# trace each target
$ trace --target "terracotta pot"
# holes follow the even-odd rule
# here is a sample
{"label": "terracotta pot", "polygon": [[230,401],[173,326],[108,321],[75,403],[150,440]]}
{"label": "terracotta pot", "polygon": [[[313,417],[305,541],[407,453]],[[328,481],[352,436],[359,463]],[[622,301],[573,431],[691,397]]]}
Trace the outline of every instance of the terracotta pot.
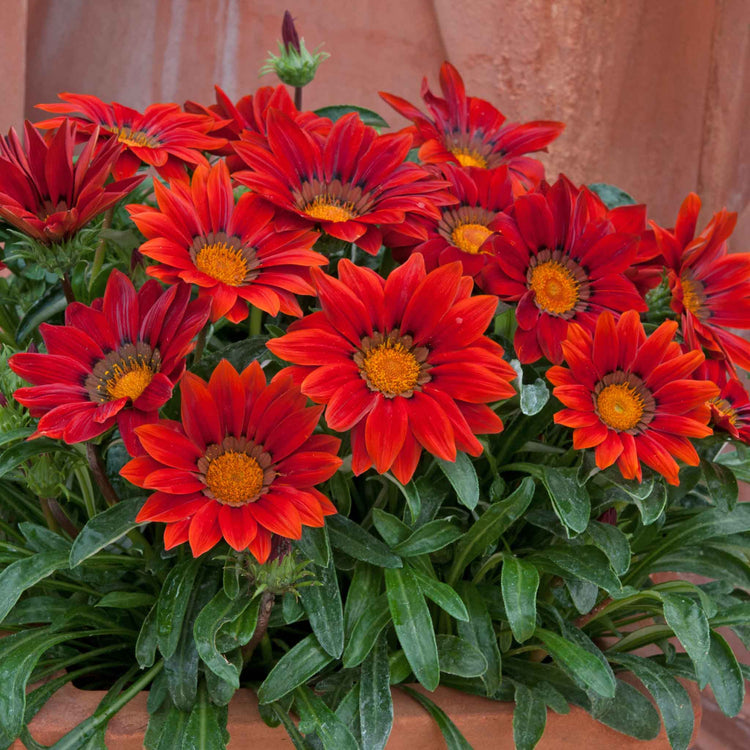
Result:
{"label": "terracotta pot", "polygon": [[[475,750],[512,746],[512,704],[495,702],[441,686],[433,693],[425,693],[449,715]],[[663,727],[658,738],[648,742],[639,741],[619,733],[597,722],[581,709],[572,706],[569,715],[559,715],[549,710],[546,730],[537,750],[579,750],[583,748],[616,748],[620,750],[670,750]],[[105,693],[97,691],[84,691],[67,684],[38,713],[31,725],[31,733],[38,742],[51,745],[93,712]],[[244,688],[236,694],[229,708],[230,750],[269,750],[293,748],[291,741],[282,727],[271,729],[260,719],[255,694]],[[445,746],[442,736],[435,722],[420,705],[401,691],[393,690],[395,721],[387,750],[432,750]],[[141,750],[148,717],[146,706],[146,693],[142,693],[117,714],[109,724],[106,740],[108,750]],[[695,737],[700,726],[701,714],[700,694],[693,683],[686,683],[696,717]],[[11,750],[23,750],[23,745],[16,741]]]}

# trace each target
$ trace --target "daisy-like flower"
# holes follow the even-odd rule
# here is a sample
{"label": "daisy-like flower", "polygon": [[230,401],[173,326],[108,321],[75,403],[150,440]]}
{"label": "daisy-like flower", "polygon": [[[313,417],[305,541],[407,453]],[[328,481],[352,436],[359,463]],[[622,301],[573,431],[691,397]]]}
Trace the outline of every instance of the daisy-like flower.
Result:
{"label": "daisy-like flower", "polygon": [[246,193],[235,203],[229,172],[225,163],[221,161],[211,168],[198,166],[189,185],[180,181],[172,183],[169,190],[156,181],[154,187],[159,209],[138,205],[127,206],[132,219],[148,240],[139,248],[142,254],[159,262],[147,268],[149,274],[169,283],[179,280],[198,285],[200,296],[212,299],[211,321],[224,317],[237,324],[248,316],[248,302],[274,316],[280,312],[297,316],[303,314],[295,294],[315,294],[308,280],[308,267],[327,264],[326,257],[310,250],[319,235],[305,228],[288,230],[279,229],[273,221],[274,209],[255,194]]}
{"label": "daisy-like flower", "polygon": [[518,325],[514,339],[515,352],[522,363],[534,362],[543,356],[557,365],[562,361],[562,347],[570,322],[576,322],[591,330],[599,313],[606,308],[618,314],[629,309],[644,311],[648,308],[634,285],[624,274],[636,257],[638,250],[638,235],[617,231],[617,221],[630,227],[633,212],[610,219],[602,203],[585,188],[578,190],[562,176],[552,187],[542,184],[540,192],[516,198],[511,219],[503,214],[498,218],[497,231],[490,240],[494,245],[494,253],[483,271],[482,288],[509,302],[517,302],[516,315]]}
{"label": "daisy-like flower", "polygon": [[288,373],[281,372],[267,384],[261,367],[254,361],[240,374],[225,360],[221,361],[207,382],[188,372],[181,382],[181,422],[164,420],[137,428],[137,435],[146,453],[125,465],[120,474],[139,487],[154,490],[135,520],[166,522],[164,541],[167,550],[188,540],[195,558],[215,546],[223,538],[237,551],[248,549],[263,564],[269,557],[272,534],[299,540],[303,526],[323,527],[325,516],[337,513],[335,506],[314,487],[330,478],[342,463],[336,455],[340,442],[336,437],[313,433],[323,408],[306,406],[307,401]]}
{"label": "daisy-like flower", "polygon": [[353,472],[360,474],[374,464],[380,474],[390,470],[404,484],[412,478],[423,449],[445,460],[455,461],[457,449],[478,456],[483,448],[474,435],[501,432],[502,422],[487,404],[516,394],[510,383],[517,375],[502,358],[503,349],[483,334],[497,309],[494,296],[471,296],[473,279],[461,275],[460,263],[453,263],[426,274],[423,257],[417,253],[383,280],[376,272],[341,260],[338,281],[315,268],[310,272],[323,309],[292,324],[286,335],[268,342],[268,347],[280,357],[295,364],[291,369],[303,392],[315,402],[327,405],[326,419],[330,428],[339,432],[351,430]]}
{"label": "daisy-like flower", "polygon": [[104,296],[88,306],[75,302],[66,307],[65,326],[39,325],[48,353],[17,353],[8,360],[11,369],[34,386],[15,390],[14,398],[29,409],[32,416],[41,418],[33,437],[46,436],[72,443],[91,440],[117,424],[127,449],[133,454],[140,451],[133,432],[135,426],[157,420],[159,410],[171,396],[174,385],[185,371],[185,357],[194,347],[193,339],[206,322],[210,304],[207,299],[190,302],[190,287],[182,284],[163,290],[156,281],[148,281],[138,292],[124,274],[115,270],[109,278]]}
{"label": "daisy-like flower", "polygon": [[719,388],[712,382],[690,378],[704,359],[703,353],[695,350],[685,353],[674,339],[678,327],[675,321],[665,321],[647,338],[636,310],[624,312],[617,323],[608,310],[599,315],[594,334],[577,325],[570,325],[563,349],[568,367],[554,366],[548,370],[547,377],[554,386],[554,395],[567,408],[554,415],[554,422],[573,428],[573,445],[575,449],[595,448],[596,465],[602,470],[616,463],[625,479],[642,479],[641,462],[663,475],[671,485],[679,484],[677,458],[690,465],[699,465],[699,457],[689,439],[707,437],[713,433],[708,424],[710,412],[707,402],[719,395]]}
{"label": "daisy-like flower", "polygon": [[711,399],[708,403],[711,413],[710,424],[716,429],[728,433],[735,439],[750,444],[750,397],[745,387],[740,380],[728,371],[726,360],[707,359],[696,372],[696,377],[705,379],[717,385],[721,390],[718,396]]}
{"label": "daisy-like flower", "polygon": [[439,220],[439,206],[456,201],[443,190],[448,184],[417,165],[405,162],[411,139],[405,135],[378,135],[374,128],[364,125],[355,112],[337,120],[326,138],[315,136],[282,112],[271,109],[267,117],[267,139],[247,132],[244,140],[233,144],[238,154],[252,169],[233,174],[237,181],[251,188],[271,203],[288,212],[292,225],[318,227],[333,237],[356,244],[370,254],[376,254],[382,245],[382,229],[395,228],[418,241],[426,239],[426,231],[419,220],[424,217]]}
{"label": "daisy-like flower", "polygon": [[[413,247],[412,251],[424,255],[426,268],[430,270],[454,261],[461,261],[464,274],[476,277],[494,251],[494,245],[488,241],[499,225],[499,214],[510,207],[513,203],[511,184],[506,167],[489,170],[473,168],[462,168],[449,162],[439,166],[439,173],[450,182],[450,192],[459,200],[458,204],[442,207],[440,220],[424,221],[429,238]],[[391,247],[391,236],[386,236],[386,244]],[[396,245],[406,244],[397,239]]]}
{"label": "daisy-like flower", "polygon": [[[266,117],[270,109],[276,109],[283,112],[305,129],[324,137],[330,130],[332,123],[328,118],[321,117],[310,111],[298,111],[284,85],[259,87],[254,94],[244,96],[234,103],[221,88],[215,85],[216,103],[208,106],[191,101],[185,102],[184,108],[187,112],[213,117],[220,126],[213,134],[230,142],[240,140],[244,130],[264,136],[266,132]],[[226,156],[230,172],[244,167],[244,163],[236,154],[232,145],[228,144],[212,152]]]}
{"label": "daisy-like flower", "polygon": [[415,124],[408,130],[413,134],[415,146],[419,146],[419,158],[426,163],[438,163],[451,161],[465,167],[494,168],[504,164],[508,166],[515,195],[522,194],[536,187],[544,177],[544,169],[539,161],[523,155],[545,149],[564,129],[564,123],[548,121],[535,121],[521,124],[513,123],[505,124],[506,117],[487,101],[466,95],[464,83],[456,68],[446,61],[440,68],[440,84],[444,99],[431,93],[425,77],[422,84],[422,97],[431,114],[432,119],[404,99],[381,91],[380,96],[399,113]]}
{"label": "daisy-like flower", "polygon": [[682,329],[686,338],[695,336],[702,347],[718,358],[725,358],[733,365],[750,370],[750,342],[727,329],[750,329],[750,253],[729,253],[727,241],[735,226],[737,214],[723,210],[714,215],[706,228],[696,238],[695,233],[701,202],[698,196],[692,193],[682,203],[674,230],[664,229],[653,223],[657,243],[666,267],[672,295],[672,308],[681,318]]}
{"label": "daisy-like flower", "polygon": [[47,144],[40,134],[28,121],[25,125],[25,146],[12,128],[6,138],[0,138],[0,216],[11,225],[42,243],[59,243],[68,239],[100,213],[104,212],[137,186],[143,178],[135,177],[105,184],[123,147],[111,138],[94,154],[98,136],[96,128],[74,164],[73,158],[76,139],[76,126],[66,119]]}
{"label": "daisy-like flower", "polygon": [[102,135],[114,134],[125,147],[112,171],[117,179],[132,176],[142,164],[153,165],[163,179],[186,179],[186,165],[208,164],[201,150],[211,150],[225,145],[225,140],[207,134],[218,127],[213,117],[184,113],[176,103],[159,103],[151,105],[142,113],[115,102],[108,104],[94,96],[70,93],[61,93],[62,102],[35,105],[40,109],[61,115],[34,124],[41,129],[59,128],[67,115],[74,120],[82,131],[92,133],[97,127]]}

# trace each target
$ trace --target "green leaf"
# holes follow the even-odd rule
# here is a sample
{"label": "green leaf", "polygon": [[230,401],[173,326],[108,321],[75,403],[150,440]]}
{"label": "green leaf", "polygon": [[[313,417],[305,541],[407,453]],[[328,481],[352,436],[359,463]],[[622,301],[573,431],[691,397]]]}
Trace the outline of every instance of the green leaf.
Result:
{"label": "green leaf", "polygon": [[131,609],[141,607],[151,607],[154,603],[154,596],[146,593],[119,591],[115,591],[104,595],[94,606],[121,609]]}
{"label": "green leaf", "polygon": [[505,610],[511,629],[516,640],[522,643],[533,635],[536,627],[536,596],[539,584],[539,575],[535,566],[527,561],[509,555],[504,557],[501,576],[501,586]]}
{"label": "green leaf", "polygon": [[362,613],[355,623],[345,647],[342,659],[345,668],[356,667],[365,659],[374,645],[380,633],[391,622],[391,614],[386,593],[370,600],[370,604]]}
{"label": "green leaf", "polygon": [[556,514],[564,525],[574,532],[579,533],[584,532],[589,523],[591,508],[590,498],[584,486],[580,486],[576,479],[577,469],[573,468],[566,469],[540,465],[537,474],[547,490]]}
{"label": "green leaf", "polygon": [[360,525],[341,515],[335,515],[326,519],[331,544],[353,558],[384,568],[401,568],[403,564],[399,557],[391,552],[385,544],[364,529]]}
{"label": "green leaf", "polygon": [[643,684],[655,699],[661,715],[671,747],[675,750],[687,750],[693,733],[694,719],[691,701],[689,695],[685,689],[672,675],[669,670],[650,659],[630,654],[615,654],[613,660],[630,670]]}
{"label": "green leaf", "polygon": [[[673,593],[660,593],[663,604],[664,618],[692,660],[696,669],[696,673],[700,676],[700,667],[706,663],[711,645],[710,630],[708,621],[704,612],[700,606],[689,597]],[[706,683],[702,681],[699,686],[703,689]]]}
{"label": "green leaf", "polygon": [[670,531],[668,549],[689,545],[715,537],[742,533],[750,531],[750,503],[738,503],[732,511],[726,512],[717,508],[711,509],[702,509],[691,518],[681,523],[679,527]]}
{"label": "green leaf", "polygon": [[439,659],[440,671],[446,673],[467,678],[480,677],[486,672],[488,667],[487,660],[479,649],[467,641],[452,635],[441,634],[436,637]]}
{"label": "green leaf", "polygon": [[425,688],[431,691],[435,689],[439,682],[439,665],[436,641],[431,617],[423,595],[415,578],[408,568],[385,570],[386,591],[391,615],[398,638],[417,679]]}
{"label": "green leaf", "polygon": [[641,740],[647,740],[654,739],[659,733],[661,727],[659,716],[652,704],[644,695],[635,688],[617,678],[614,698],[602,698],[592,694],[592,708],[591,713],[594,718],[620,732]]}
{"label": "green leaf", "polygon": [[364,612],[371,606],[373,599],[380,594],[382,581],[382,572],[374,565],[360,561],[355,564],[355,568],[349,586],[344,607],[344,619],[345,635],[350,635],[355,624]]}
{"label": "green leaf", "polygon": [[636,203],[635,199],[626,192],[616,186],[605,183],[591,183],[587,187],[597,194],[609,210],[626,205],[632,205]]}
{"label": "green leaf", "polygon": [[624,575],[630,567],[631,555],[631,549],[627,538],[623,532],[615,526],[591,520],[586,532],[592,543],[602,551],[608,557],[614,571],[618,575]]}
{"label": "green leaf", "polygon": [[314,693],[308,687],[300,686],[295,691],[295,707],[300,716],[301,723],[308,727],[313,727],[316,734],[322,742],[325,750],[359,750],[359,745],[348,728],[338,716]]}
{"label": "green leaf", "polygon": [[472,510],[477,506],[479,498],[479,482],[473,462],[465,453],[458,451],[455,462],[451,462],[437,457],[436,462],[454,489],[459,500],[463,505]]}
{"label": "green leaf", "polygon": [[89,520],[74,541],[70,553],[70,568],[75,567],[85,560],[119,539],[137,526],[135,519],[137,514],[145,502],[145,497],[124,500],[100,513]]}
{"label": "green leaf", "polygon": [[384,750],[393,724],[393,706],[390,685],[390,671],[386,638],[381,635],[376,644],[361,666],[359,692],[359,716],[361,745],[369,750]]}
{"label": "green leaf", "polygon": [[294,746],[295,750],[309,750],[309,746],[305,742],[297,727],[286,710],[274,703],[271,707],[277,718],[284,726]]}
{"label": "green leaf", "polygon": [[462,536],[462,531],[446,518],[426,523],[415,531],[406,539],[393,547],[393,552],[406,557],[430,553],[443,548]]}
{"label": "green leaf", "polygon": [[156,619],[157,605],[155,604],[144,619],[136,642],[135,651],[136,659],[141,669],[146,669],[150,667],[154,664],[157,644],[157,636]]}
{"label": "green leaf", "polygon": [[603,666],[598,658],[580,646],[568,640],[553,632],[537,627],[535,635],[545,644],[550,654],[559,665],[573,674],[590,689],[604,697],[612,698],[615,694],[616,688],[615,681],[609,669]]}
{"label": "green leaf", "polygon": [[459,636],[478,649],[484,656],[488,665],[487,670],[481,677],[489,697],[494,696],[500,688],[501,678],[501,657],[492,619],[488,611],[486,601],[475,585],[469,582],[463,581],[457,588],[465,604],[469,617],[467,622],[457,622],[457,631]]}
{"label": "green leaf", "polygon": [[517,750],[532,750],[540,740],[545,728],[547,715],[546,705],[543,699],[532,689],[520,683],[516,683],[515,690],[515,707],[513,713],[513,727],[514,743]]}
{"label": "green leaf", "polygon": [[310,634],[282,656],[270,672],[258,690],[258,701],[264,704],[271,703],[280,699],[311,678],[330,663],[334,659],[320,645],[314,635]]}
{"label": "green leaf", "polygon": [[549,400],[550,395],[549,390],[544,380],[538,377],[533,384],[522,384],[520,391],[520,407],[523,414],[529,416],[535,415],[542,410]]}
{"label": "green leaf", "polygon": [[411,481],[406,485],[401,484],[396,478],[389,473],[387,473],[381,476],[390,481],[398,487],[406,501],[410,511],[412,521],[414,521],[419,517],[421,508],[421,498],[415,482]]}
{"label": "green leaf", "polygon": [[329,564],[330,556],[330,544],[327,529],[325,526],[319,528],[304,526],[301,538],[293,543],[302,553],[306,558],[310,560],[316,565],[325,567]]}
{"label": "green leaf", "polygon": [[34,427],[21,427],[5,431],[0,435],[0,447],[27,437],[34,432]]}
{"label": "green leaf", "polygon": [[725,466],[702,459],[700,464],[702,473],[710,496],[714,504],[717,508],[726,512],[733,510],[738,500],[738,486],[737,479],[732,471]]}
{"label": "green leaf", "polygon": [[731,717],[737,716],[742,709],[745,693],[745,686],[742,671],[731,648],[723,637],[715,631],[710,632],[710,651],[707,659],[696,667],[696,673],[699,679],[699,685],[709,684],[719,707],[726,716]]}
{"label": "green leaf", "polygon": [[369,109],[354,105],[332,105],[319,108],[314,111],[319,117],[326,117],[335,122],[343,116],[352,112],[357,113],[364,124],[378,128],[389,128],[387,122],[377,113]]}
{"label": "green leaf", "polygon": [[190,595],[194,585],[199,566],[198,561],[191,557],[182,560],[175,565],[168,574],[163,586],[157,605],[157,636],[159,649],[166,660],[175,653],[180,636],[185,615],[190,599]]}
{"label": "green leaf", "polygon": [[56,287],[52,287],[42,296],[33,302],[20,321],[15,336],[17,343],[23,343],[33,331],[37,329],[39,324],[48,320],[65,310],[67,302],[62,291]]}
{"label": "green leaf", "polygon": [[658,571],[681,572],[693,573],[717,580],[725,582],[744,589],[750,589],[750,566],[742,559],[725,551],[708,545],[698,547],[687,547],[661,557],[649,566],[649,572]]}
{"label": "green leaf", "polygon": [[373,508],[373,524],[388,545],[395,546],[409,537],[412,531],[405,523],[395,516],[378,508]]}
{"label": "green leaf", "polygon": [[0,453],[0,479],[28,459],[43,453],[61,452],[74,455],[74,451],[67,445],[61,441],[42,437],[33,440],[15,443]]}
{"label": "green leaf", "polygon": [[509,528],[512,523],[522,516],[532,499],[535,487],[533,479],[526,477],[512,494],[503,500],[490,505],[464,535],[457,545],[455,556],[447,582],[452,585],[457,582],[470,562],[484,553],[489,546],[495,544],[502,534]]}
{"label": "green leaf", "polygon": [[213,705],[210,701],[206,690],[203,688],[198,691],[198,698],[189,715],[180,750],[222,750],[227,746],[225,737],[227,716],[226,708]]}
{"label": "green leaf", "polygon": [[451,616],[458,620],[468,621],[469,616],[465,606],[461,598],[451,586],[436,579],[412,567],[412,572],[423,594]]}
{"label": "green leaf", "polygon": [[548,560],[565,571],[577,577],[595,584],[611,594],[618,594],[622,588],[621,584],[611,567],[605,554],[595,547],[587,545],[573,547],[552,547],[533,557],[538,561]]}
{"label": "green leaf", "polygon": [[300,597],[304,608],[307,613],[311,626],[321,646],[334,658],[339,658],[342,654],[344,646],[344,627],[343,608],[334,561],[331,555],[327,566],[323,567],[314,564],[313,569],[316,579],[321,585],[306,586],[300,589]]}
{"label": "green leaf", "polygon": [[68,557],[66,552],[52,551],[50,552],[40,552],[29,557],[23,558],[12,563],[0,572],[0,623],[4,620],[24,592],[56,571],[68,568]]}
{"label": "green leaf", "polygon": [[223,624],[232,622],[238,618],[251,603],[251,598],[244,596],[233,599],[229,598],[222,588],[203,608],[196,617],[193,628],[194,641],[198,654],[210,671],[238,690],[240,670],[219,651],[216,644],[216,635]]}
{"label": "green leaf", "polygon": [[399,687],[411,697],[423,706],[437,723],[439,727],[447,746],[447,750],[472,750],[472,748],[455,725],[440,707],[420,692],[403,685]]}

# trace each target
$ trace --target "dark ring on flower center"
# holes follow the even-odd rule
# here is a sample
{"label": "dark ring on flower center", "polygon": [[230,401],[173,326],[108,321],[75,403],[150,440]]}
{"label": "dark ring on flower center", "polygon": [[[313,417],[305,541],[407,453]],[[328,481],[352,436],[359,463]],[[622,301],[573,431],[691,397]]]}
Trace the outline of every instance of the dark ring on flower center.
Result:
{"label": "dark ring on flower center", "polygon": [[188,250],[192,261],[198,270],[215,279],[230,286],[240,286],[248,284],[255,280],[259,275],[260,262],[254,248],[246,245],[237,236],[230,236],[223,232],[217,232],[195,237]]}
{"label": "dark ring on flower center", "polygon": [[85,381],[84,385],[92,402],[102,403],[128,396],[133,402],[141,395],[161,366],[161,357],[158,349],[152,349],[146,342],[139,341],[134,344],[127,344],[111,352],[96,363]]}
{"label": "dark ring on flower center", "polygon": [[[618,370],[604,376],[594,388],[594,411],[604,424],[613,429],[633,435],[641,433],[654,418],[656,407],[654,397],[641,378],[632,373]],[[607,404],[600,403],[600,397],[607,393],[616,397],[607,399]],[[624,401],[624,408],[617,405]],[[634,410],[628,414],[627,408]],[[619,388],[620,394],[615,393]]]}
{"label": "dark ring on flower center", "polygon": [[[587,274],[581,266],[561,250],[550,250],[545,248],[530,258],[527,274],[527,282],[530,289],[534,289],[537,307],[547,314],[566,319],[572,319],[577,313],[587,310],[590,294],[590,286]],[[551,278],[543,278],[545,270],[551,272]]]}

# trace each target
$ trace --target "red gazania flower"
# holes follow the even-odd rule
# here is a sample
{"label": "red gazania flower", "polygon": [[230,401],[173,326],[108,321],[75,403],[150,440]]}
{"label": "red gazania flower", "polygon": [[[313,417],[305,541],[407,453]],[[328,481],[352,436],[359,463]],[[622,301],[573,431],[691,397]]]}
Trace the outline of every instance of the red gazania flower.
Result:
{"label": "red gazania flower", "polygon": [[[464,274],[476,277],[482,269],[495,248],[489,240],[499,225],[499,214],[510,207],[513,203],[511,184],[506,167],[489,170],[473,168],[462,168],[449,162],[439,166],[439,174],[450,182],[450,192],[458,199],[458,204],[442,207],[440,220],[423,220],[428,233],[428,239],[414,246],[411,251],[422,254],[428,271],[451,262],[461,261]],[[392,236],[386,236],[386,243],[390,248]],[[394,244],[401,244],[409,238],[399,239]]]}
{"label": "red gazania flower", "polygon": [[18,353],[9,358],[10,369],[34,385],[16,390],[14,396],[18,402],[28,407],[32,416],[41,418],[33,437],[46,436],[72,443],[87,441],[100,435],[117,424],[128,451],[134,454],[140,450],[133,431],[135,426],[157,420],[159,410],[171,396],[174,385],[184,372],[186,355],[194,348],[193,338],[206,322],[210,306],[208,300],[189,301],[191,288],[182,284],[163,290],[156,281],[148,281],[137,293],[130,279],[115,269],[109,278],[103,299],[96,299],[91,307],[75,302],[66,307],[65,326],[39,325],[48,353]]}
{"label": "red gazania flower", "polygon": [[223,537],[236,551],[248,549],[262,563],[268,559],[272,534],[299,540],[303,526],[323,527],[325,516],[337,513],[335,506],[314,487],[330,478],[342,463],[336,455],[340,442],[336,437],[313,433],[323,408],[306,406],[307,401],[288,373],[279,373],[268,385],[260,365],[254,361],[240,375],[225,359],[216,367],[208,383],[188,372],[181,382],[181,423],[165,420],[136,429],[146,455],[133,459],[121,469],[121,475],[136,485],[154,491],[136,517],[137,522],[159,521],[168,523],[163,536],[166,550],[188,540],[194,557],[212,548]]}
{"label": "red gazania flower", "polygon": [[169,283],[179,280],[198,285],[199,295],[212,298],[211,320],[215,321],[222,316],[237,324],[248,316],[248,302],[274,316],[281,312],[297,316],[302,314],[296,294],[315,294],[308,280],[308,267],[327,264],[327,258],[310,250],[319,235],[307,229],[281,230],[273,221],[274,209],[254,194],[246,193],[235,203],[229,172],[225,163],[221,161],[211,168],[199,166],[194,173],[191,186],[181,181],[172,183],[169,190],[156,181],[154,188],[160,210],[138,205],[127,206],[132,219],[148,240],[139,248],[142,254],[160,263],[146,268],[149,274]]}
{"label": "red gazania flower", "polygon": [[570,325],[563,349],[567,367],[555,366],[548,370],[547,377],[554,386],[554,395],[567,408],[554,415],[554,422],[573,428],[573,445],[575,449],[595,448],[596,465],[602,470],[616,463],[625,479],[642,479],[641,462],[663,475],[671,485],[679,484],[677,458],[690,465],[699,465],[699,457],[689,439],[709,436],[712,432],[708,424],[710,412],[706,402],[720,394],[715,383],[689,378],[705,357],[697,349],[684,354],[674,338],[678,327],[675,321],[665,321],[647,338],[636,310],[624,312],[617,323],[609,311],[603,312],[597,321],[594,334],[577,325]]}
{"label": "red gazania flower", "polygon": [[268,342],[269,350],[297,366],[291,368],[305,395],[327,407],[326,418],[331,429],[340,432],[351,430],[353,472],[358,475],[374,464],[380,474],[390,470],[404,484],[412,478],[423,448],[438,457],[454,462],[457,449],[478,456],[483,448],[474,435],[501,432],[502,422],[486,404],[515,395],[510,383],[517,375],[502,358],[503,349],[483,334],[494,314],[497,300],[490,296],[470,296],[474,284],[470,277],[462,277],[460,264],[453,263],[426,274],[423,257],[417,254],[383,280],[377,273],[344,260],[339,263],[339,280],[331,278],[318,269],[310,270],[323,309],[292,324],[286,335]]}
{"label": "red gazania flower", "polygon": [[599,313],[606,308],[618,314],[629,309],[646,311],[646,305],[633,284],[624,274],[636,257],[638,249],[638,235],[617,231],[617,223],[624,218],[620,213],[611,221],[599,200],[585,188],[578,190],[563,176],[552,187],[542,184],[540,192],[516,198],[511,218],[500,214],[496,232],[490,240],[494,245],[494,253],[483,271],[482,288],[509,302],[517,302],[516,315],[518,325],[514,339],[515,352],[522,363],[534,362],[543,356],[555,364],[562,362],[562,342],[566,337],[569,323],[576,322],[591,330]]}
{"label": "red gazania flower", "polygon": [[710,424],[716,429],[727,433],[737,440],[750,444],[750,397],[745,387],[740,380],[728,371],[726,360],[707,359],[696,372],[696,377],[707,380],[717,385],[721,389],[719,395],[711,399],[708,403],[711,413]]}
{"label": "red gazania flower", "polygon": [[68,239],[100,213],[104,212],[137,186],[144,179],[138,176],[104,185],[123,147],[111,138],[94,154],[98,136],[95,129],[74,164],[73,156],[76,139],[76,126],[66,119],[48,144],[28,121],[25,125],[25,147],[12,128],[6,138],[0,138],[0,216],[19,230],[43,243],[58,243]]}
{"label": "red gazania flower", "polygon": [[[285,113],[303,128],[313,133],[326,137],[333,123],[327,118],[321,117],[312,112],[297,110],[284,84],[276,87],[266,86],[257,89],[254,94],[245,96],[234,103],[218,85],[215,87],[216,97],[216,104],[205,106],[192,101],[185,102],[184,108],[187,112],[213,117],[221,126],[212,134],[230,142],[240,140],[243,130],[266,136],[266,117],[270,109],[276,109]],[[231,172],[243,168],[245,164],[236,154],[232,145],[229,143],[213,152],[228,157],[227,162]]]}
{"label": "red gazania flower", "polygon": [[564,123],[548,121],[535,121],[522,124],[505,124],[506,117],[487,101],[466,95],[463,80],[454,66],[445,61],[440,70],[440,84],[444,98],[437,97],[430,90],[425,77],[422,84],[422,97],[432,115],[432,120],[413,105],[398,96],[380,92],[380,96],[399,113],[415,124],[409,130],[414,138],[414,145],[419,146],[419,158],[426,163],[455,162],[465,167],[494,168],[504,164],[508,166],[515,195],[522,194],[536,187],[545,176],[541,162],[523,155],[545,149],[564,129]]}
{"label": "red gazania flower", "polygon": [[681,205],[675,228],[671,230],[664,229],[653,223],[657,243],[666,267],[673,297],[672,308],[681,318],[682,329],[686,338],[697,337],[701,346],[717,358],[725,358],[733,365],[750,370],[750,342],[726,329],[750,329],[750,253],[729,253],[727,241],[735,226],[737,214],[723,210],[713,216],[707,227],[696,238],[694,233],[702,201],[692,192]]}
{"label": "red gazania flower", "polygon": [[426,240],[426,232],[419,221],[421,217],[439,219],[439,207],[455,200],[443,191],[447,184],[418,166],[404,161],[410,148],[410,137],[403,135],[378,135],[374,129],[364,125],[355,112],[340,118],[325,139],[311,134],[285,114],[277,110],[270,110],[267,119],[267,139],[247,132],[244,140],[233,144],[238,154],[253,170],[234,173],[236,180],[252,189],[271,203],[288,212],[293,226],[318,226],[329,235],[356,244],[370,254],[376,254],[382,245],[381,227],[388,229],[398,226],[400,233]]}
{"label": "red gazania flower", "polygon": [[59,94],[63,102],[36,105],[39,109],[64,115],[34,124],[41,129],[59,128],[67,115],[76,121],[83,132],[93,132],[97,126],[102,134],[114,134],[125,147],[113,170],[117,179],[133,175],[142,163],[154,166],[163,179],[186,179],[185,165],[208,164],[201,151],[213,149],[226,145],[224,139],[207,135],[218,126],[214,118],[183,112],[176,103],[159,103],[151,105],[142,113],[115,102],[108,104],[94,96],[69,93]]}

